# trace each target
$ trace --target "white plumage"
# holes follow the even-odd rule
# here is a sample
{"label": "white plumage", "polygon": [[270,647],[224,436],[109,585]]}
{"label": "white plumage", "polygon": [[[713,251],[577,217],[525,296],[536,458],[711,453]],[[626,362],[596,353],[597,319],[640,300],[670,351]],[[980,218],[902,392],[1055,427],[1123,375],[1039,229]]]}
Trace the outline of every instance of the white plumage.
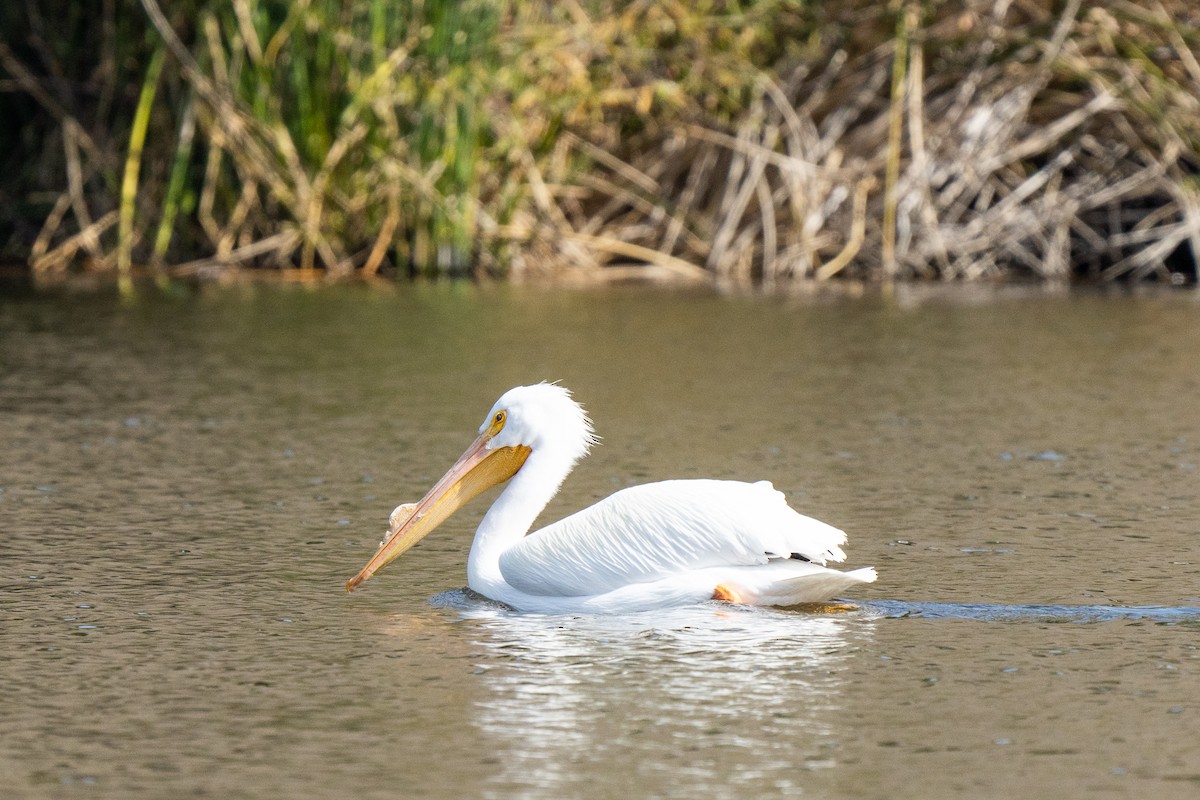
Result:
{"label": "white plumage", "polygon": [[765,605],[788,605],[825,600],[876,577],[872,567],[841,573],[823,565],[845,560],[843,531],[790,509],[783,495],[765,481],[674,480],[631,487],[526,536],[531,524],[594,440],[590,421],[565,388],[546,383],[509,390],[495,404],[482,425],[478,439],[420,503],[393,512],[393,534],[363,571],[347,585],[351,590],[413,544],[479,491],[512,476],[509,484],[479,524],[468,561],[468,581],[472,590],[521,610],[549,613],[586,612],[615,613],[721,599]]}
{"label": "white plumage", "polygon": [[790,559],[794,553],[818,564],[844,560],[844,532],[793,511],[769,482],[750,483],[712,480],[675,480],[630,487],[522,539],[500,555],[500,570],[508,583],[525,592],[546,595],[598,595],[632,582],[647,582],[677,572],[722,566],[749,566],[767,564],[771,558]]}

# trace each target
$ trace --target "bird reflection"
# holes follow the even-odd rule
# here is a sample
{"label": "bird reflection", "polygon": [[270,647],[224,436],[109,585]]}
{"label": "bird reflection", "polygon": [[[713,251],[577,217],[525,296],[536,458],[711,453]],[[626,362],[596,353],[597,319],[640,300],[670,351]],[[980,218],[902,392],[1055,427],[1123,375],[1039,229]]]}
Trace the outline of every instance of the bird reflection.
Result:
{"label": "bird reflection", "polygon": [[[720,797],[798,788],[804,783],[804,772],[836,765],[844,663],[854,644],[869,636],[873,626],[863,614],[813,615],[714,604],[613,617],[523,615],[480,604],[462,611],[465,621],[477,629],[478,669],[486,691],[473,712],[474,725],[493,743],[499,796],[518,791],[522,797],[567,797],[585,794],[600,781],[612,793],[624,786],[632,796],[673,796],[689,791],[695,796]],[[613,775],[612,764],[626,765]]]}

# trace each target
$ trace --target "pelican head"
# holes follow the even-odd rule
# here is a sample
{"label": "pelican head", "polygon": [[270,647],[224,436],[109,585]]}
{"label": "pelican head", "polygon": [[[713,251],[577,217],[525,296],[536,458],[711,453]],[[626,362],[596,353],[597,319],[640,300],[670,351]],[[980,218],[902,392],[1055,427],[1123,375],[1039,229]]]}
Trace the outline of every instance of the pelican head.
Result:
{"label": "pelican head", "polygon": [[569,390],[559,385],[544,382],[535,385],[515,387],[504,393],[495,403],[479,430],[481,436],[493,425],[500,424],[501,428],[490,441],[492,447],[525,447],[538,452],[550,451],[573,464],[585,455],[596,440],[591,423],[582,406],[573,399]]}
{"label": "pelican head", "polygon": [[375,573],[416,544],[461,507],[482,492],[513,477],[533,454],[557,473],[559,482],[596,440],[591,423],[584,410],[564,387],[544,382],[535,385],[516,387],[506,392],[497,400],[479,427],[478,436],[447,472],[419,502],[399,511],[392,519],[390,535],[367,565],[345,585],[351,592]]}

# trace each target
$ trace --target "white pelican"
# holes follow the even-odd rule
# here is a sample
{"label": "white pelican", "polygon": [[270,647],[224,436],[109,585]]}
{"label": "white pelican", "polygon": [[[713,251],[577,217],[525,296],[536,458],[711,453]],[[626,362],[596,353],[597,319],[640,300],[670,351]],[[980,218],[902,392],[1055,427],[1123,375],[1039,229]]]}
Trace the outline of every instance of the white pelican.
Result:
{"label": "white pelican", "polygon": [[473,442],[449,470],[418,503],[400,505],[392,515],[390,535],[362,571],[346,584],[350,592],[424,537],[464,504],[491,486],[512,479],[480,522],[468,558],[468,584],[473,591],[521,611],[544,613],[621,613],[714,600],[781,606],[826,600],[856,585],[876,580],[873,567],[841,572],[824,567],[827,561],[843,562],[844,532],[793,510],[768,481],[753,483],[722,480],[671,480],[628,488],[527,536],[530,527],[576,463],[595,441],[591,421],[566,388],[543,383],[509,389],[492,407]]}

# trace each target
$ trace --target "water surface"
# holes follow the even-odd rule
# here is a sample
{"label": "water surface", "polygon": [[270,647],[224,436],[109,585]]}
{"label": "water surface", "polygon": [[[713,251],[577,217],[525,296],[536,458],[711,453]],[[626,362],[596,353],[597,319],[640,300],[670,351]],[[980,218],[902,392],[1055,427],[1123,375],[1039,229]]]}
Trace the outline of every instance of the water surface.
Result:
{"label": "water surface", "polygon": [[[12,797],[722,798],[767,797],[1193,797],[1200,788],[1200,567],[1196,468],[1200,461],[1200,310],[1195,295],[795,298],[442,285],[384,291],[246,287],[122,303],[103,296],[48,295],[0,298],[0,783]],[[351,597],[341,587],[369,558],[394,504],[417,498],[463,449],[495,397],[512,384],[561,379],[590,410],[604,442],[567,482],[543,519],[551,519],[632,483],[675,477],[769,478],[801,510],[847,529],[851,565],[876,565],[881,580],[855,594],[856,610],[821,614],[712,605],[611,618],[518,615],[463,593],[465,554],[485,496]]]}

